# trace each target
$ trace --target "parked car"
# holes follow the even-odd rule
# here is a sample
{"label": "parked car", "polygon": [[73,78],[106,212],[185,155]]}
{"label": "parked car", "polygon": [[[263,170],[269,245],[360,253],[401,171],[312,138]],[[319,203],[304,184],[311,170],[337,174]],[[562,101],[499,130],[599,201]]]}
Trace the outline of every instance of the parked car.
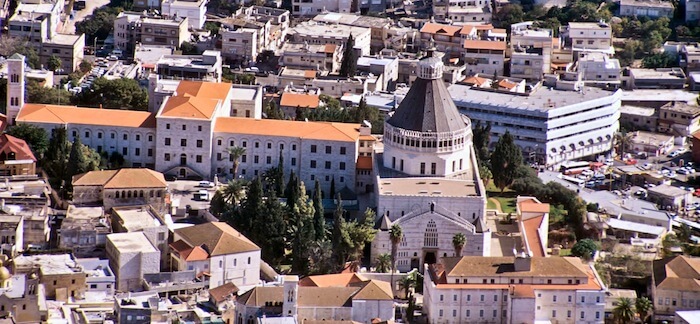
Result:
{"label": "parked car", "polygon": [[216,185],[212,182],[208,181],[201,181],[198,183],[198,187],[208,188],[212,188]]}

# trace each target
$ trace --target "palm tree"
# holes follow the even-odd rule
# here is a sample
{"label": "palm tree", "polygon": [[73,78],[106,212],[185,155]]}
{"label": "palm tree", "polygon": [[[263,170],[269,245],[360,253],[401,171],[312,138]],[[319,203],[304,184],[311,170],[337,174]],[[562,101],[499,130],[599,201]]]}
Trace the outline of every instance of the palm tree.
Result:
{"label": "palm tree", "polygon": [[415,288],[417,281],[417,280],[415,276],[415,271],[414,271],[405,276],[398,281],[399,287],[400,289],[404,290],[405,296],[406,299],[410,299],[410,290],[411,288]]}
{"label": "palm tree", "polygon": [[376,260],[376,272],[380,273],[384,273],[389,272],[389,271],[391,267],[391,258],[390,254],[386,253],[384,253],[377,256],[375,262]]}
{"label": "palm tree", "polygon": [[644,324],[647,318],[650,314],[653,309],[653,306],[651,301],[646,297],[640,297],[642,298],[637,298],[635,303],[635,307],[639,315],[642,322]]}
{"label": "palm tree", "polygon": [[229,181],[222,191],[222,195],[226,203],[231,204],[235,208],[242,199],[244,194],[244,189],[243,191],[245,185],[244,181],[235,179]]}
{"label": "palm tree", "polygon": [[236,146],[232,146],[227,149],[227,151],[231,157],[233,162],[233,173],[232,175],[234,180],[236,178],[240,161],[239,161],[242,156],[246,154],[246,149],[243,147]]}
{"label": "palm tree", "polygon": [[618,301],[617,306],[614,308],[613,313],[614,321],[621,324],[633,322],[632,321],[634,318],[635,314],[634,310],[634,306],[630,298],[622,297]]}
{"label": "palm tree", "polygon": [[403,236],[401,225],[393,224],[389,231],[389,235],[392,246],[391,253],[392,272],[396,272],[396,259],[398,250],[398,246],[402,240]]}
{"label": "palm tree", "polygon": [[619,146],[619,152],[620,158],[624,158],[624,151],[631,143],[632,134],[631,133],[627,133],[617,132],[619,133],[615,133],[614,137],[616,144],[616,146]]}
{"label": "palm tree", "polygon": [[462,233],[458,233],[453,236],[452,243],[454,247],[455,251],[455,256],[457,257],[461,257],[461,253],[466,243],[466,236]]}

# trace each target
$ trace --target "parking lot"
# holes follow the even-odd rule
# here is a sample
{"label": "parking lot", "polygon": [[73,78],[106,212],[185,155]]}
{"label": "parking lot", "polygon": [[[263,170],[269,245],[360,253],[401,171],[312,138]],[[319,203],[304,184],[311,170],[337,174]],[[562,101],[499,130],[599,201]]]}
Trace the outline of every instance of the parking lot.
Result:
{"label": "parking lot", "polygon": [[[199,181],[179,180],[168,182],[168,191],[170,192],[172,204],[177,211],[175,216],[183,217],[188,210],[207,210],[210,206],[210,200],[217,189],[213,183],[205,185]],[[199,194],[206,191],[207,195]]]}

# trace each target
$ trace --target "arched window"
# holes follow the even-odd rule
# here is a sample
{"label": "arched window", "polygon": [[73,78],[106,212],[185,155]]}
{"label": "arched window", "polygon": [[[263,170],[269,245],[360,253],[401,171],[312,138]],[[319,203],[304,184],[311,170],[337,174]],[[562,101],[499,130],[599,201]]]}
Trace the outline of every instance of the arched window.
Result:
{"label": "arched window", "polygon": [[122,198],[126,198],[126,191],[122,190],[121,197]]}
{"label": "arched window", "polygon": [[438,234],[435,222],[432,220],[430,220],[427,225],[424,236],[424,246],[433,247],[437,247],[438,245]]}
{"label": "arched window", "polygon": [[116,198],[120,198],[120,193],[118,190],[116,193]]}
{"label": "arched window", "polygon": [[152,190],[151,189],[149,195],[152,199],[154,196],[154,191]]}
{"label": "arched window", "polygon": [[143,190],[140,190],[139,193],[139,197],[142,198],[144,197],[144,193]]}

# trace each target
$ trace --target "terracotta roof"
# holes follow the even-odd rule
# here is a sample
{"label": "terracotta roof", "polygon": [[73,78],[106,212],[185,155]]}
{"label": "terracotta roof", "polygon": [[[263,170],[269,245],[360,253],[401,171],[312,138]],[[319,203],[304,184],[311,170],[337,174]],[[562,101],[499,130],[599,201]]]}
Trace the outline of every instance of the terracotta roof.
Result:
{"label": "terracotta roof", "polygon": [[523,230],[527,240],[526,240],[528,247],[529,251],[531,251],[533,257],[544,257],[546,256],[544,248],[538,234],[538,230],[545,216],[538,216],[522,221]]}
{"label": "terracotta roof", "polygon": [[232,282],[228,282],[222,285],[208,290],[209,294],[214,300],[217,304],[223,302],[229,297],[236,294],[240,290]]}
{"label": "terracotta roof", "polygon": [[320,102],[319,95],[305,94],[284,92],[281,97],[280,106],[287,107],[315,108],[318,108]]}
{"label": "terracotta roof", "polygon": [[305,139],[313,139],[335,141],[356,142],[359,137],[359,124],[327,122],[298,121],[263,119],[240,118],[234,117],[217,117],[214,132],[272,136],[293,137]]}
{"label": "terracotta roof", "polygon": [[700,140],[700,131],[698,131],[696,132],[691,134],[693,138],[696,138],[694,139]]}
{"label": "terracotta roof", "polygon": [[7,120],[7,116],[4,114],[0,114],[0,131],[5,131],[5,130],[8,125]]}
{"label": "terracotta roof", "polygon": [[684,256],[676,256],[653,261],[653,273],[654,279],[657,289],[675,290],[682,291],[693,291],[700,292],[700,258],[696,258]]}
{"label": "terracotta roof", "polygon": [[508,31],[506,29],[494,28],[487,28],[490,29],[493,33],[497,33],[504,34]]}
{"label": "terracotta roof", "polygon": [[[393,300],[393,293],[390,285],[388,282],[376,280],[370,280],[359,284],[363,287],[353,296],[353,299],[362,300]],[[351,284],[354,286],[358,284]]]}
{"label": "terracotta roof", "polygon": [[523,298],[535,298],[535,293],[533,287],[530,285],[517,285],[512,287],[511,288],[511,292],[514,297]]}
{"label": "terracotta roof", "polygon": [[517,85],[517,84],[508,80],[504,79],[503,79],[498,82],[499,87],[505,88],[509,90],[510,90],[516,87]]}
{"label": "terracotta roof", "polygon": [[210,119],[214,116],[217,106],[226,99],[231,89],[231,83],[221,83],[194,81],[181,81],[178,86],[174,95],[168,98],[159,116],[168,117],[190,118],[201,119]]}
{"label": "terracotta roof", "polygon": [[506,47],[506,42],[500,41],[476,40],[465,40],[462,46],[466,49],[476,49],[497,50],[501,50],[505,51]]}
{"label": "terracotta roof", "polygon": [[587,277],[586,273],[574,264],[576,262],[581,263],[580,259],[576,258],[560,257],[531,257],[531,271],[522,271],[516,272],[514,268],[514,257],[487,257],[466,256],[459,258],[443,258],[445,266],[445,270],[448,276],[485,277],[520,277],[524,276],[531,277]]}
{"label": "terracotta roof", "polygon": [[550,211],[550,205],[546,203],[542,203],[531,199],[527,199],[520,202],[519,201],[519,206],[518,206],[521,212],[544,213],[549,213]]}
{"label": "terracotta roof", "polygon": [[74,186],[102,186],[106,189],[137,188],[165,188],[167,184],[162,173],[148,169],[142,168],[124,168],[119,170],[110,170],[92,171],[82,174],[74,176],[72,181]]}
{"label": "terracotta roof", "polygon": [[244,293],[236,299],[238,303],[249,306],[265,306],[267,302],[278,303],[283,303],[284,288],[282,287],[271,286],[265,287],[257,286]]}
{"label": "terracotta roof", "polygon": [[[477,28],[477,30],[493,30],[494,28],[495,27],[491,24],[477,24],[479,25],[474,25],[475,28]],[[498,29],[501,30],[503,32],[505,32],[505,29]]]}
{"label": "terracotta roof", "polygon": [[324,47],[324,53],[329,54],[335,53],[337,46],[338,45],[332,44],[326,44]]}
{"label": "terracotta roof", "polygon": [[360,156],[357,158],[356,167],[358,169],[372,169],[372,157],[368,156]]}
{"label": "terracotta roof", "polygon": [[355,287],[298,287],[298,305],[301,307],[309,307],[313,306],[318,307],[352,307],[352,296],[359,290]]}
{"label": "terracotta roof", "polygon": [[468,85],[472,85],[481,86],[488,82],[490,79],[480,77],[476,76],[473,76],[468,78],[461,82]]}
{"label": "terracotta roof", "polygon": [[299,282],[299,286],[316,287],[346,287],[350,284],[364,281],[367,279],[356,273],[343,273],[341,274],[337,274],[317,275],[309,276],[302,278]]}
{"label": "terracotta roof", "polygon": [[214,256],[231,254],[261,250],[260,248],[240,233],[225,223],[221,222],[212,222],[183,228],[175,230],[175,233],[181,237],[181,239],[191,246],[206,246],[210,256]]}
{"label": "terracotta roof", "polygon": [[469,35],[478,30],[475,25],[465,25],[461,28],[460,33],[462,35]]}
{"label": "terracotta roof", "polygon": [[305,70],[304,73],[304,77],[306,78],[313,79],[317,76],[316,75],[317,72],[313,70]]}
{"label": "terracotta roof", "polygon": [[68,124],[99,125],[108,126],[155,128],[155,121],[154,114],[148,112],[113,109],[81,108],[74,106],[67,106],[36,104],[25,104],[20,111],[16,119],[17,123],[35,123]]}
{"label": "terracotta roof", "polygon": [[461,26],[446,25],[434,23],[427,23],[421,28],[420,32],[422,33],[450,35],[455,35],[459,33],[462,28]]}
{"label": "terracotta roof", "polygon": [[209,254],[205,249],[200,246],[196,246],[180,251],[179,250],[181,256],[184,261],[203,261],[208,259],[209,258]]}
{"label": "terracotta roof", "polygon": [[31,150],[28,144],[23,140],[7,134],[2,134],[0,137],[0,161],[10,160],[10,154],[14,154],[13,160],[31,160],[35,162],[37,161]]}

